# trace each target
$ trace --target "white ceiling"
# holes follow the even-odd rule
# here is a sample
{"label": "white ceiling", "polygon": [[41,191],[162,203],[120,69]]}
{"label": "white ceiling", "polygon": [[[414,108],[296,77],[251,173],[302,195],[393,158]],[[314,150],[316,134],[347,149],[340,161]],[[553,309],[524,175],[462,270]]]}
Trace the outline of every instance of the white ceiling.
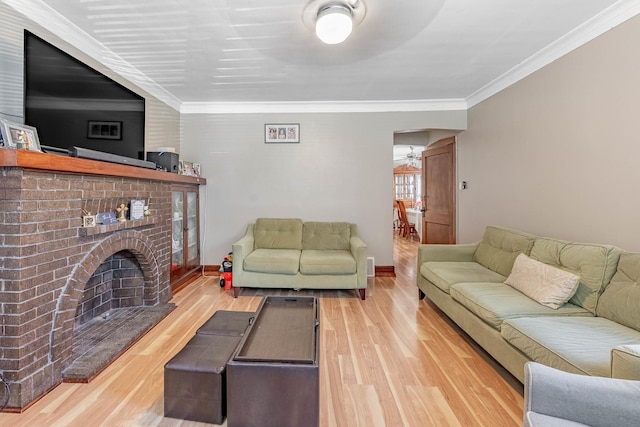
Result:
{"label": "white ceiling", "polygon": [[388,108],[395,103],[405,109],[444,106],[463,109],[478,102],[574,48],[640,12],[640,2],[635,0],[365,0],[368,13],[345,44],[331,46],[320,43],[301,19],[307,0],[2,0],[174,107],[186,112],[234,103],[286,103],[290,105],[323,104],[383,105]]}

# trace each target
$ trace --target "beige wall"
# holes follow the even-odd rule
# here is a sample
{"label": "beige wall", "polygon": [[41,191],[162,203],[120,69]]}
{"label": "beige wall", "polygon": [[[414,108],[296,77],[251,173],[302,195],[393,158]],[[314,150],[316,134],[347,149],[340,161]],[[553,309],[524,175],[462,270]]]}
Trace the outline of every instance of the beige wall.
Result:
{"label": "beige wall", "polygon": [[[378,266],[393,266],[392,240],[393,148],[394,131],[431,128],[462,129],[466,128],[466,111],[440,111],[434,112],[388,113],[290,114],[183,114],[182,121],[183,128],[181,160],[200,162],[208,185],[201,190],[201,215],[204,232],[203,252],[205,264],[219,264],[237,239],[244,235],[247,225],[258,217],[291,217],[319,221],[346,221],[358,224],[359,233],[368,246],[368,255],[374,257]],[[300,123],[300,144],[264,144],[264,123]]]}
{"label": "beige wall", "polygon": [[640,181],[640,138],[637,133],[640,120],[640,57],[637,46],[640,35],[640,16],[637,16],[474,107],[469,110],[469,130],[461,133],[458,139],[458,180],[468,180],[469,189],[458,192],[459,242],[470,242],[479,239],[486,225],[493,224],[521,229],[537,234],[572,240],[614,244],[628,250],[640,251],[640,200],[638,188]]}

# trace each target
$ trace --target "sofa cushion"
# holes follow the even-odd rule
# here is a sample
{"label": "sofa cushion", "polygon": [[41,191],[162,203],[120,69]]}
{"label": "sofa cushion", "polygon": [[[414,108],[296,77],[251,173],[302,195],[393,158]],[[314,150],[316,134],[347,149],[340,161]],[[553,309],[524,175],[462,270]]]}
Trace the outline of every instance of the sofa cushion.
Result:
{"label": "sofa cushion", "polygon": [[285,274],[294,275],[298,273],[301,253],[301,250],[289,249],[256,249],[249,254],[244,260],[244,270],[253,272]]}
{"label": "sofa cushion", "polygon": [[575,293],[580,279],[577,275],[543,263],[528,257],[524,254],[520,254],[516,259],[511,273],[505,281],[505,284],[511,286],[542,305],[555,309],[566,303]]}
{"label": "sofa cushion", "polygon": [[612,377],[640,381],[640,344],[635,345],[622,345],[618,346],[612,350]]}
{"label": "sofa cushion", "polygon": [[553,317],[536,317],[530,318],[524,317],[505,320],[502,325],[501,334],[509,343],[518,349],[532,360],[552,367],[570,372],[581,373],[596,376],[611,377],[611,350],[620,345],[627,345],[640,342],[640,332],[603,318],[595,317]]}
{"label": "sofa cushion", "polygon": [[606,287],[599,300],[597,307],[597,315],[611,320],[629,327],[640,331],[640,253],[635,253],[623,252],[620,257],[616,272],[610,282]]}
{"label": "sofa cushion", "polygon": [[451,297],[495,329],[500,330],[503,321],[511,318],[529,316],[556,316],[560,315],[571,316],[592,316],[587,310],[572,304],[565,304],[558,309],[554,309],[541,305],[517,290],[503,283],[458,283],[451,286],[450,293]]}
{"label": "sofa cushion", "polygon": [[595,314],[596,307],[600,294],[615,272],[621,250],[613,246],[605,245],[574,243],[546,238],[537,238],[531,251],[530,257],[546,264],[558,267],[580,276],[580,282],[575,294],[569,301],[581,306]]}
{"label": "sofa cushion", "polygon": [[302,249],[302,220],[295,218],[288,219],[282,218],[257,218],[253,233],[253,237],[255,241],[255,249]]}
{"label": "sofa cushion", "polygon": [[302,249],[325,250],[325,249],[334,250],[350,250],[351,224],[344,222],[306,222],[303,224],[302,237]]}
{"label": "sofa cushion", "polygon": [[300,273],[310,275],[333,274],[356,274],[356,261],[350,252],[346,250],[303,250],[300,259]]}
{"label": "sofa cushion", "polygon": [[449,289],[452,284],[464,282],[496,282],[500,283],[504,282],[505,277],[491,270],[490,270],[475,262],[425,262],[420,267],[420,274],[444,292],[449,293]]}
{"label": "sofa cushion", "polygon": [[473,260],[479,263],[485,267],[506,277],[510,273],[516,257],[521,253],[528,255],[537,236],[526,233],[510,229],[488,226],[485,230],[483,237],[474,253]]}
{"label": "sofa cushion", "polygon": [[302,250],[302,220],[298,219],[258,218],[255,225],[254,231],[255,249],[293,249]]}

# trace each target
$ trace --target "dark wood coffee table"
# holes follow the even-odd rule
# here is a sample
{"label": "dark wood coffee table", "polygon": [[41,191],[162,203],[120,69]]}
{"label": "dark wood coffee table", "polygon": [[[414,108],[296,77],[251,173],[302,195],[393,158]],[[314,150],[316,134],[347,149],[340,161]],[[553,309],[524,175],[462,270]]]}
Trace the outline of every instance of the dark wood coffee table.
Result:
{"label": "dark wood coffee table", "polygon": [[318,300],[314,297],[284,297],[266,296],[256,312],[255,319],[227,365],[227,418],[228,426],[284,427],[319,426],[319,331]]}

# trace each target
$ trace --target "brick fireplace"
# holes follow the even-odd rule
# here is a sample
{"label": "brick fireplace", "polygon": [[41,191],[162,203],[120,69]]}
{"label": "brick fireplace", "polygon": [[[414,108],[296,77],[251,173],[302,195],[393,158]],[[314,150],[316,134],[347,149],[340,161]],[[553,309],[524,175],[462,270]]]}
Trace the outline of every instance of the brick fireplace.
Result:
{"label": "brick fireplace", "polygon": [[[2,183],[0,195],[0,314],[2,333],[0,337],[0,369],[11,390],[8,410],[21,411],[63,380],[63,373],[73,362],[74,328],[115,308],[134,307],[142,310],[166,304],[172,296],[169,277],[171,250],[171,181],[180,178],[173,174],[142,170],[132,167],[16,150],[0,150],[0,171]],[[141,220],[83,228],[82,223],[83,208],[93,213],[109,204],[127,203],[133,199],[144,199],[152,215]]]}

